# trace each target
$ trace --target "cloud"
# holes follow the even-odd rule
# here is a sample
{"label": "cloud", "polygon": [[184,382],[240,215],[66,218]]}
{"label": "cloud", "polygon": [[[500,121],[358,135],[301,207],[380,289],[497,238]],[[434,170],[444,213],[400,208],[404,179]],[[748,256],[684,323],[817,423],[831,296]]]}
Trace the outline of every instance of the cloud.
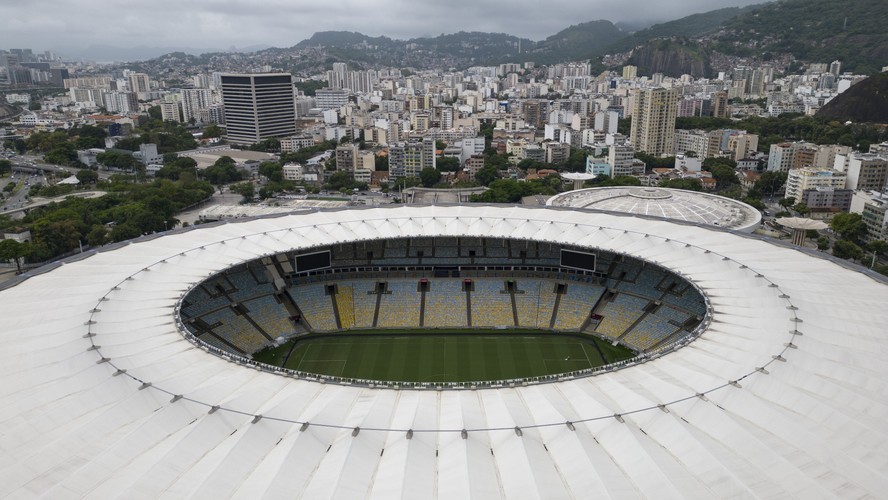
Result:
{"label": "cloud", "polygon": [[119,47],[152,46],[192,48],[224,48],[232,46],[268,45],[282,47],[290,46],[318,31],[333,30],[357,31],[368,35],[407,38],[465,31],[485,31],[502,32],[539,40],[575,23],[600,19],[629,22],[658,22],[729,6],[747,5],[758,0],[621,0],[511,0],[507,2],[487,0],[452,0],[445,2],[428,2],[412,0],[340,0],[336,2],[280,0],[118,0],[112,2],[98,2],[94,0],[34,0],[30,1],[0,1],[0,18],[4,27],[0,32],[0,48],[29,47],[39,50],[53,50],[62,54],[95,45],[111,45]]}

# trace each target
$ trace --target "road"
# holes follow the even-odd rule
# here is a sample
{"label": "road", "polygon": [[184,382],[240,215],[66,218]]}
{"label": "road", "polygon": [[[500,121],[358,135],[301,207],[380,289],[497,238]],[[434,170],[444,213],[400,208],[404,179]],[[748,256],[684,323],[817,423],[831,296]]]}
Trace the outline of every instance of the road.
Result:
{"label": "road", "polygon": [[0,184],[0,189],[4,188],[9,184],[16,184],[20,185],[17,192],[3,201],[0,205],[0,213],[4,213],[8,211],[20,208],[26,205],[29,192],[31,186],[37,183],[42,183],[45,185],[47,181],[44,175],[31,175],[18,172],[7,178],[4,178]]}
{"label": "road", "polygon": [[97,198],[108,194],[103,191],[79,191],[52,198],[34,198],[32,203],[20,204],[21,206],[10,204],[2,211],[0,211],[0,215],[12,215],[18,213],[22,213],[28,210],[53,203],[63,201],[68,198],[72,197],[81,198]]}
{"label": "road", "polygon": [[[32,172],[39,171],[55,173],[58,177],[63,178],[76,174],[78,169],[44,163],[42,157],[35,155],[29,155],[25,154],[11,158],[13,171],[19,170],[26,172]],[[116,173],[103,170],[97,170],[100,180],[106,180]]]}

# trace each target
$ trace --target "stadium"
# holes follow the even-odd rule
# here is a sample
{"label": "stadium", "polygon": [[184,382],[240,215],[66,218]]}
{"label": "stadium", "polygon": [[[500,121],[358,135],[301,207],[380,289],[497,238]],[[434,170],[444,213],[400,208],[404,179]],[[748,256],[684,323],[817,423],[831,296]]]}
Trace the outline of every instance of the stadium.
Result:
{"label": "stadium", "polygon": [[327,210],[208,225],[113,245],[33,272],[0,291],[2,438],[0,495],[16,497],[465,498],[578,498],[879,497],[887,488],[888,351],[885,347],[888,289],[877,275],[778,242],[700,224],[577,209],[474,205]]}

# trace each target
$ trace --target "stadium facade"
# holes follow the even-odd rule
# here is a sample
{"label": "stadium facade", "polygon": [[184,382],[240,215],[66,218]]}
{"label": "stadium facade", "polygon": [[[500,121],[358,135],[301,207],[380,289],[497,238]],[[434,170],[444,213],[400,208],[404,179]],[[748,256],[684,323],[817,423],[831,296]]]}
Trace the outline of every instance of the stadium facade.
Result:
{"label": "stadium facade", "polygon": [[[592,498],[881,497],[888,488],[888,352],[886,338],[888,287],[876,276],[815,254],[723,229],[615,214],[562,209],[488,206],[407,207],[325,211],[224,223],[127,242],[44,268],[0,292],[0,313],[5,321],[0,337],[0,421],[0,497],[461,498]],[[568,244],[626,254],[669,268],[700,288],[709,300],[711,323],[697,339],[681,349],[621,369],[549,383],[477,389],[396,389],[321,383],[215,356],[186,339],[174,313],[184,294],[213,274],[262,256],[350,241],[427,236],[490,236]]]}

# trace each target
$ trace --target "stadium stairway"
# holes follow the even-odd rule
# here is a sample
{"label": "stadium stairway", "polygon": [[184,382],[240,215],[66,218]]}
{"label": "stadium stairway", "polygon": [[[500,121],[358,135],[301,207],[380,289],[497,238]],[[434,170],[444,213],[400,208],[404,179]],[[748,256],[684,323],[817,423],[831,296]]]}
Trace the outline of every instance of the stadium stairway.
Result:
{"label": "stadium stairway", "polygon": [[420,328],[425,326],[425,315],[426,297],[427,289],[421,289],[420,292],[421,296],[420,297],[420,303],[419,324]]}
{"label": "stadium stairway", "polygon": [[472,320],[471,293],[471,289],[467,286],[465,291],[466,295],[466,304],[467,320],[467,324],[470,328],[472,325]]}
{"label": "stadium stairway", "polygon": [[550,321],[549,322],[549,328],[554,329],[557,320],[557,316],[560,303],[563,293],[556,293],[555,296],[556,296]]}
{"label": "stadium stairway", "polygon": [[590,309],[590,314],[583,323],[580,328],[580,331],[588,333],[594,332],[599,322],[592,319],[591,314],[600,314],[599,310],[603,305],[607,298],[613,297],[613,292],[605,289],[605,292],[599,295],[599,297]]}
{"label": "stadium stairway", "polygon": [[519,322],[514,288],[509,290],[510,299],[514,326],[517,327],[519,326]]}
{"label": "stadium stairway", "polygon": [[337,329],[342,330],[342,319],[339,312],[339,307],[337,301],[337,294],[332,292],[329,296],[331,300],[333,311],[335,321]]}
{"label": "stadium stairway", "polygon": [[292,317],[300,316],[300,323],[306,331],[313,331],[313,327],[297,305],[291,294],[289,289],[285,289],[281,297],[283,304]]}

